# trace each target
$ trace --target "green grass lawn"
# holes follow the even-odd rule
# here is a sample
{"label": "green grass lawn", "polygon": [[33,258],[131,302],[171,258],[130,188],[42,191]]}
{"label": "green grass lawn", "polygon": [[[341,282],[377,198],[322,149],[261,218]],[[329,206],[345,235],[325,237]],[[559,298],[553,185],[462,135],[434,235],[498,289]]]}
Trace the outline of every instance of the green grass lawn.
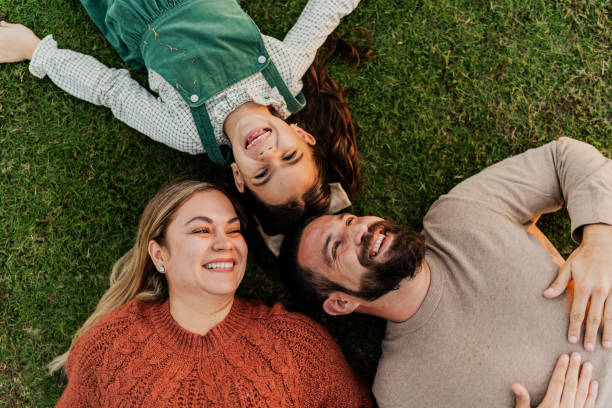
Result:
{"label": "green grass lawn", "polygon": [[[373,35],[375,58],[356,70],[339,61],[330,68],[347,92],[358,133],[364,184],[352,211],[389,217],[416,229],[430,204],[458,182],[494,162],[565,135],[585,140],[612,157],[612,4],[607,0],[498,0],[494,1],[440,0],[364,0],[357,10],[340,24],[339,33],[361,25]],[[106,287],[113,262],[130,247],[139,216],[147,200],[166,182],[182,175],[197,174],[210,178],[227,177],[227,171],[211,165],[207,159],[178,153],[141,135],[114,119],[109,110],[72,98],[45,79],[41,81],[29,74],[25,63],[0,67],[0,219],[5,227],[0,230],[0,407],[52,407],[67,383],[64,375],[47,376],[44,365],[69,347],[71,336],[92,311]],[[60,46],[91,54],[109,66],[126,67],[86,15],[78,0],[0,0],[0,19],[27,24],[41,37],[52,33]],[[384,322],[365,317],[330,318],[311,313],[326,325],[352,363],[369,382],[374,376]],[[252,0],[244,5],[265,34],[282,37],[299,15],[306,0]],[[295,305],[284,292],[276,270],[257,266],[253,251],[240,295]],[[572,250],[566,213],[545,217],[540,224],[565,256]],[[144,83],[145,76],[138,73],[135,77]]]}

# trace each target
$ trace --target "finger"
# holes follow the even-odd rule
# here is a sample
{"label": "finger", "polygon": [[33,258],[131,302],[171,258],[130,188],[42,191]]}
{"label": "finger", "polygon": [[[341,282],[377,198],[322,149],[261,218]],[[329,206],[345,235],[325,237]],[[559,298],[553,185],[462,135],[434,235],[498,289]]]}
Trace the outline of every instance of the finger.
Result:
{"label": "finger", "polygon": [[562,395],[567,370],[569,361],[569,357],[567,354],[563,354],[558,359],[552,374],[546,394],[544,400],[547,404],[555,406],[558,405]]}
{"label": "finger", "polygon": [[599,329],[604,307],[605,301],[608,295],[608,291],[607,288],[600,288],[598,287],[592,292],[590,305],[587,316],[584,340],[584,348],[588,351],[594,351],[595,349],[597,338],[597,333]]}
{"label": "finger", "polygon": [[565,378],[565,381],[562,394],[560,408],[566,408],[573,407],[576,395],[578,380],[578,375],[580,366],[581,358],[579,353],[573,352],[570,358],[569,364]]}
{"label": "finger", "polygon": [[582,408],[586,403],[588,396],[592,375],[592,366],[590,362],[585,362],[582,367],[578,384],[577,389],[574,405],[577,408]]}
{"label": "finger", "polygon": [[589,393],[585,406],[585,408],[593,408],[595,407],[595,403],[598,395],[598,382],[596,381],[592,381],[589,388]]}
{"label": "finger", "polygon": [[571,263],[567,262],[559,268],[558,274],[556,278],[553,282],[543,293],[546,298],[554,298],[562,294],[565,290],[567,286],[571,279]]}
{"label": "finger", "polygon": [[519,384],[512,384],[512,390],[516,397],[515,408],[531,408],[530,401],[530,397],[526,389],[523,385]]}
{"label": "finger", "polygon": [[577,343],[580,336],[581,329],[585,316],[585,312],[590,292],[584,285],[575,282],[574,291],[574,299],[573,299],[570,313],[570,317],[568,333],[568,339],[570,343]]}
{"label": "finger", "polygon": [[612,349],[612,299],[608,298],[605,303],[603,318],[603,325],[602,344],[605,349]]}

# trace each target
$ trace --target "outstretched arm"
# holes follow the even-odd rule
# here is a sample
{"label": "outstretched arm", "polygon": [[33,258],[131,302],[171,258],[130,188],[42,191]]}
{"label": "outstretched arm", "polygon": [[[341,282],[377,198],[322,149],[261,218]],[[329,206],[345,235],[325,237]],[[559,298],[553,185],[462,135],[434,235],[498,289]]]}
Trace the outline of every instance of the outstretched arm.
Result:
{"label": "outstretched arm", "polygon": [[360,0],[310,0],[305,7],[296,23],[290,30],[284,39],[283,42],[287,47],[292,57],[292,72],[296,78],[301,78],[312,63],[317,51],[322,45],[326,39],[336,28],[343,17],[351,13],[358,4]]}
{"label": "outstretched arm", "polygon": [[30,60],[30,72],[39,78],[47,76],[59,87],[71,95],[97,105],[102,105],[110,108],[114,115],[129,126],[150,137],[175,149],[192,154],[203,153],[197,130],[189,109],[176,91],[157,74],[150,72],[149,77],[151,89],[159,94],[159,99],[131,78],[127,70],[109,68],[90,56],[69,50],[59,49],[52,36],[45,37],[42,41],[26,27],[18,24],[0,25],[0,63]]}

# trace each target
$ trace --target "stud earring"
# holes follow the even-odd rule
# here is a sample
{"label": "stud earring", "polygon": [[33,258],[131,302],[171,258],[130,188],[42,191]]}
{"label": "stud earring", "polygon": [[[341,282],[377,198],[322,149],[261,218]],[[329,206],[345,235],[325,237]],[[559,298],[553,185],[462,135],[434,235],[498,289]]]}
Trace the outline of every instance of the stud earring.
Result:
{"label": "stud earring", "polygon": [[165,270],[164,266],[160,266],[159,271],[160,273],[164,273],[165,271]]}

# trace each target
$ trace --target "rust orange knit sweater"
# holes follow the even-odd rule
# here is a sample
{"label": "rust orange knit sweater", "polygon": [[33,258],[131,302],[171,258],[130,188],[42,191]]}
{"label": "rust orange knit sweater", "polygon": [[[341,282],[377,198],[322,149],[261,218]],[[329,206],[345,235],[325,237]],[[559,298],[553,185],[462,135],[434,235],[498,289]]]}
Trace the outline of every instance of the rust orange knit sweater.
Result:
{"label": "rust orange knit sweater", "polygon": [[325,330],[305,316],[288,312],[279,304],[269,307],[259,302],[236,299],[227,318],[203,336],[188,331],[179,326],[170,314],[168,302],[161,303],[130,302],[105,317],[76,341],[71,350],[67,366],[68,384],[56,407],[348,407],[371,407],[370,392],[357,378],[345,360],[340,349]]}

